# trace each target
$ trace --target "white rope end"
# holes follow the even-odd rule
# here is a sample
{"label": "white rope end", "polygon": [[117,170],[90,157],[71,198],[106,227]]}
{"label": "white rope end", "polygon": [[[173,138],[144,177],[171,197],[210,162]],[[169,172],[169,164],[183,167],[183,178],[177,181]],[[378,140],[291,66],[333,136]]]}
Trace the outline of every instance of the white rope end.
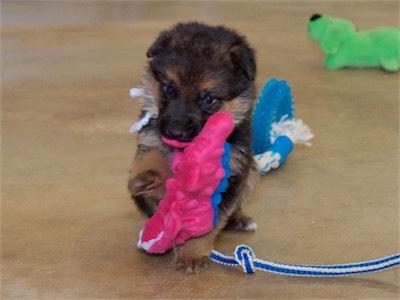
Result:
{"label": "white rope end", "polygon": [[140,120],[136,122],[130,127],[129,132],[135,132],[140,131],[143,127],[149,123],[150,119],[153,115],[154,114],[150,112],[146,112],[146,113]]}
{"label": "white rope end", "polygon": [[303,144],[307,146],[311,146],[311,140],[314,136],[309,126],[304,123],[301,119],[286,119],[289,117],[285,114],[279,121],[271,125],[271,133],[270,131],[271,136],[270,140],[272,145],[279,136],[286,136],[291,139],[294,144]]}
{"label": "white rope end", "polygon": [[140,97],[144,95],[144,89],[142,88],[131,88],[130,91],[130,95],[133,99],[134,98]]}

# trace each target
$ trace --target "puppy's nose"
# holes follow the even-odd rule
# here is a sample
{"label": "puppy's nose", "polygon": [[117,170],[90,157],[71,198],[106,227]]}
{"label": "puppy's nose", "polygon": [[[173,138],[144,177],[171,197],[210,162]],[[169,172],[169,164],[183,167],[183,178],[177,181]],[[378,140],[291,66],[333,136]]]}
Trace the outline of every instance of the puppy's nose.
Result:
{"label": "puppy's nose", "polygon": [[177,139],[178,140],[183,138],[184,134],[184,129],[177,126],[170,126],[172,127],[168,128],[168,137],[173,139]]}
{"label": "puppy's nose", "polygon": [[197,135],[200,130],[200,128],[197,123],[192,119],[194,118],[189,118],[182,120],[181,118],[178,122],[177,120],[170,122],[168,127],[167,128],[166,133],[166,137],[168,138],[186,142],[190,141]]}
{"label": "puppy's nose", "polygon": [[323,16],[319,14],[315,14],[310,17],[310,21],[314,21],[322,17]]}

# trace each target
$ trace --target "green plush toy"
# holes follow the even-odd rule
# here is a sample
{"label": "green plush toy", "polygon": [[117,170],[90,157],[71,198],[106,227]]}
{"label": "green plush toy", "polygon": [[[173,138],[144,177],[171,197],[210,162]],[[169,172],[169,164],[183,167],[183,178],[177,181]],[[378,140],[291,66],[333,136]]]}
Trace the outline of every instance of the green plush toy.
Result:
{"label": "green plush toy", "polygon": [[352,23],[347,20],[314,14],[310,19],[308,23],[308,32],[311,38],[320,44],[321,50],[328,55],[325,60],[325,66],[329,69],[338,69],[344,67],[381,67],[387,71],[392,72],[397,72],[400,68],[400,28],[386,28],[382,27],[373,29],[368,31],[357,31]]}

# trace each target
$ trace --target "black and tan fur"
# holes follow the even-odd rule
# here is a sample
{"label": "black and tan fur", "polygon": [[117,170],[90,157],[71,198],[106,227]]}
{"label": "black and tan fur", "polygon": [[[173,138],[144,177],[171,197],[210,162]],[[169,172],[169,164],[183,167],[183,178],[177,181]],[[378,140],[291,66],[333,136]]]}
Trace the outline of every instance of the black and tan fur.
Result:
{"label": "black and tan fur", "polygon": [[208,258],[216,237],[220,230],[252,231],[257,227],[252,219],[242,212],[241,204],[248,196],[256,180],[256,173],[251,150],[251,119],[255,94],[254,82],[256,71],[254,52],[248,45],[244,37],[231,30],[221,26],[213,27],[197,23],[179,24],[168,31],[162,32],[147,53],[149,64],[143,79],[144,95],[142,101],[143,114],[149,111],[154,114],[150,121],[139,133],[137,153],[129,177],[129,189],[132,197],[140,210],[149,217],[155,212],[158,203],[163,196],[165,180],[171,176],[170,164],[172,148],[161,142],[161,135],[183,141],[189,141],[196,136],[210,116],[218,111],[228,111],[234,116],[235,128],[228,141],[232,146],[230,165],[232,174],[229,180],[229,185],[219,206],[220,216],[218,226],[205,236],[188,240],[185,244],[174,249],[175,255],[174,264],[175,268],[191,273],[197,273],[207,268],[209,262]]}

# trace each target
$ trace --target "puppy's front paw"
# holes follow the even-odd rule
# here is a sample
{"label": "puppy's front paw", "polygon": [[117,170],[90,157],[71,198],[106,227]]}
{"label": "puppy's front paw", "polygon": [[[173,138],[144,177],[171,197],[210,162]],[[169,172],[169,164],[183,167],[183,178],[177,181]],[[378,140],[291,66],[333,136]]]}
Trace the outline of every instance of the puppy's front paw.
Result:
{"label": "puppy's front paw", "polygon": [[204,256],[197,258],[192,257],[186,258],[180,258],[179,256],[175,256],[175,258],[173,262],[173,266],[175,270],[182,271],[188,274],[197,274],[204,271],[208,269],[210,265],[210,261],[209,257],[205,256]]}
{"label": "puppy's front paw", "polygon": [[139,196],[153,192],[157,189],[162,187],[163,183],[162,175],[158,172],[153,170],[148,170],[144,172],[139,174],[135,177],[129,181],[129,189],[131,193],[131,195],[135,197]]}
{"label": "puppy's front paw", "polygon": [[141,212],[150,217],[154,214],[157,208],[159,202],[162,198],[164,194],[165,190],[164,184],[165,180],[162,178],[161,174],[156,171],[148,170],[130,178],[128,186],[133,200],[134,200]]}

